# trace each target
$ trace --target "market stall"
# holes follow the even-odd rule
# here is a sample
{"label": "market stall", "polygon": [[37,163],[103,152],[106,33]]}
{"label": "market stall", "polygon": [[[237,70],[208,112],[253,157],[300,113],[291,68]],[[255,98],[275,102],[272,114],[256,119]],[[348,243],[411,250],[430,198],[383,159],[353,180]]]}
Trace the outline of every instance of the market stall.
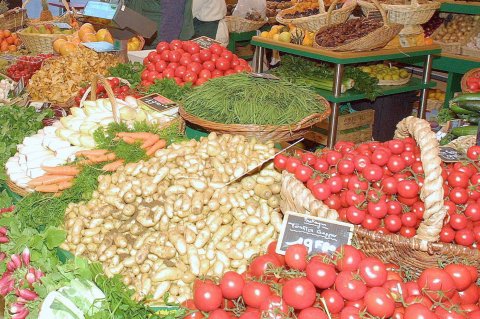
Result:
{"label": "market stall", "polygon": [[[0,31],[0,192],[0,293],[3,317],[15,319],[183,319],[249,319],[480,318],[480,146],[476,146],[480,109],[480,69],[467,70],[471,65],[459,64],[456,71],[467,73],[455,84],[464,92],[453,97],[435,88],[430,72],[435,66],[434,57],[452,45],[448,29],[433,44],[415,33],[440,5],[432,1],[410,3],[317,1],[301,2],[272,1],[261,6],[240,0],[227,16],[228,25],[240,41],[256,33],[250,42],[257,47],[254,61],[247,61],[213,39],[204,36],[186,41],[159,42],[153,50],[141,50],[153,31],[134,13],[102,1],[87,1],[83,15],[67,8],[64,17],[50,16],[46,4],[41,19],[28,19]],[[354,101],[370,102],[393,95],[400,100],[410,92],[418,92],[418,116],[407,115],[392,127],[394,137],[383,142],[372,140],[375,110],[355,108]],[[424,59],[421,77],[394,61],[406,59]],[[465,16],[454,25],[467,31]],[[272,63],[266,63],[266,50],[272,50]],[[22,10],[11,13],[23,17]]]}

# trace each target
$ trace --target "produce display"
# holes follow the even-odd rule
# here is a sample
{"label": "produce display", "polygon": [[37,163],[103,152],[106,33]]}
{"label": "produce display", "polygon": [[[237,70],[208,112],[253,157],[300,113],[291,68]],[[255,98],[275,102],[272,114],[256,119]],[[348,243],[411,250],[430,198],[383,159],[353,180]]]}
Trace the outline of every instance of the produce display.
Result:
{"label": "produce display", "polygon": [[248,140],[240,136],[217,136],[212,132],[208,137],[172,145],[164,150],[157,151],[152,159],[126,165],[111,176],[100,176],[98,188],[90,202],[68,206],[66,213],[65,228],[68,232],[67,239],[62,247],[78,255],[84,255],[93,261],[101,261],[108,276],[122,273],[124,283],[135,290],[137,299],[147,298],[151,302],[160,301],[167,292],[172,300],[181,302],[191,297],[191,288],[196,276],[220,276],[224,271],[234,269],[240,272],[247,270],[247,259],[266,248],[269,240],[276,237],[281,225],[281,216],[278,211],[281,175],[270,166],[253,175],[242,176],[275,154],[273,142],[266,144]]}
{"label": "produce display", "polygon": [[341,24],[335,25],[322,30],[322,32],[317,33],[315,40],[317,44],[323,47],[335,47],[361,38],[383,26],[383,21],[377,19],[363,18],[356,19],[351,19]]}
{"label": "produce display", "polygon": [[394,81],[398,81],[404,79],[410,78],[410,73],[405,69],[394,66],[383,64],[374,64],[376,65],[371,65],[360,67],[361,70],[375,77],[380,80]]}
{"label": "produce display", "polygon": [[184,99],[183,106],[187,112],[200,118],[219,123],[230,124],[283,125],[295,124],[312,113],[321,113],[325,111],[314,92],[286,81],[275,81],[259,78],[245,74],[237,74],[210,80],[201,86],[194,89]]}
{"label": "produce display", "polygon": [[0,29],[0,51],[5,52],[16,52],[20,46],[21,42],[16,33],[12,33],[10,30],[6,29]]}
{"label": "produce display", "polygon": [[59,103],[64,103],[75,96],[81,88],[81,86],[90,83],[96,74],[105,75],[110,67],[112,67],[119,63],[118,59],[115,55],[107,53],[97,53],[86,48],[80,48],[74,51],[69,55],[56,58],[43,65],[42,68],[33,75],[30,80],[27,89],[33,100],[54,102]]}
{"label": "produce display", "polygon": [[[306,246],[296,244],[288,247],[285,256],[276,254],[275,241],[270,244],[266,253],[255,258],[251,261],[246,277],[234,272],[227,272],[216,282],[209,280],[199,280],[195,283],[193,300],[189,300],[183,304],[193,312],[185,318],[204,318],[200,311],[208,314],[208,318],[231,318],[232,314],[241,319],[276,318],[318,319],[339,318],[404,318],[409,319],[432,318],[477,318],[480,314],[478,288],[475,284],[479,274],[474,267],[460,264],[450,264],[443,268],[430,268],[423,271],[417,279],[408,278],[399,265],[383,263],[379,258],[365,256],[363,252],[349,245],[339,247],[333,256],[318,254],[309,259]],[[454,297],[458,306],[451,306]]]}
{"label": "produce display", "polygon": [[469,91],[475,93],[480,92],[480,72],[476,72],[472,74],[466,79],[466,84]]}
{"label": "produce display", "polygon": [[41,25],[35,25],[29,26],[21,31],[22,33],[43,34],[73,34],[75,30],[73,29],[67,29],[61,30],[58,26],[51,24],[43,24]]}
{"label": "produce display", "polygon": [[44,61],[53,57],[53,54],[41,54],[34,56],[21,56],[16,59],[15,63],[9,66],[6,70],[8,76],[17,82],[22,78],[23,78],[25,82],[28,82],[35,72],[37,72],[41,67]]}
{"label": "produce display", "polygon": [[141,74],[142,82],[142,86],[147,87],[153,84],[157,79],[170,78],[174,79],[177,84],[191,83],[194,85],[201,85],[210,79],[226,75],[242,72],[247,72],[252,70],[245,60],[241,59],[225,48],[217,44],[213,44],[209,49],[201,49],[199,45],[192,41],[186,41],[174,40],[170,43],[164,42],[160,42],[157,46],[155,52],[151,52],[143,62],[145,69]]}
{"label": "produce display", "polygon": [[282,10],[289,8],[293,5],[292,1],[277,0],[275,1],[267,1],[267,3],[266,16],[270,18],[275,18],[278,13]]}
{"label": "produce display", "polygon": [[422,27],[424,31],[425,36],[428,37],[432,35],[434,31],[444,23],[444,18],[441,18],[438,12],[436,12],[428,22],[422,25]]}
{"label": "produce display", "polygon": [[12,95],[12,91],[13,91],[15,87],[15,83],[11,80],[0,76],[0,106],[5,103],[6,103],[10,102]]}
{"label": "produce display", "polygon": [[478,23],[478,16],[472,15],[453,15],[452,19],[446,23],[440,25],[436,31],[432,35],[433,40],[444,43],[453,43],[465,41],[467,36],[477,27]]}
{"label": "produce display", "polygon": [[[393,140],[383,143],[375,142],[367,143],[356,146],[350,142],[338,142],[333,150],[327,150],[316,156],[310,153],[303,153],[290,157],[281,154],[276,156],[275,163],[277,168],[291,173],[307,187],[317,199],[322,201],[329,207],[338,211],[340,219],[356,225],[361,225],[364,229],[386,233],[397,233],[408,238],[415,236],[417,228],[422,221],[425,207],[419,195],[425,179],[419,148],[411,137],[403,140]],[[476,248],[479,241],[480,206],[477,201],[480,172],[476,163],[479,158],[477,147],[473,146],[467,153],[470,160],[464,163],[445,163],[442,168],[444,179],[444,204],[449,211],[440,234],[440,241]]]}
{"label": "produce display", "polygon": [[283,17],[287,19],[294,19],[303,17],[307,17],[312,15],[316,15],[320,13],[318,1],[304,1],[296,3],[294,7],[286,9],[283,12]]}
{"label": "produce display", "polygon": [[[108,79],[108,82],[111,87],[116,98],[123,100],[126,100],[127,97],[137,98],[141,96],[135,90],[131,89],[129,85],[121,81],[121,79],[115,77]],[[78,107],[80,104],[82,99],[87,92],[88,89],[90,93],[89,88],[83,88],[79,90],[79,91],[76,97],[75,96],[75,101]],[[105,87],[103,85],[99,85],[96,90],[97,98],[104,98],[108,97]]]}
{"label": "produce display", "polygon": [[439,89],[429,89],[428,98],[429,99],[441,102],[444,102],[445,100],[445,92]]}
{"label": "produce display", "polygon": [[459,118],[463,119],[475,126],[473,126],[468,129],[464,127],[458,127],[451,131],[455,136],[469,135],[476,135],[476,125],[478,125],[480,120],[480,111],[479,106],[480,102],[480,96],[475,93],[466,93],[459,95],[450,101],[449,109]]}
{"label": "produce display", "polygon": [[291,43],[306,46],[313,46],[314,36],[315,38],[315,33],[310,31],[295,27],[289,27],[281,25],[275,25],[268,31],[263,31],[260,35],[261,37],[271,39],[282,42]]}

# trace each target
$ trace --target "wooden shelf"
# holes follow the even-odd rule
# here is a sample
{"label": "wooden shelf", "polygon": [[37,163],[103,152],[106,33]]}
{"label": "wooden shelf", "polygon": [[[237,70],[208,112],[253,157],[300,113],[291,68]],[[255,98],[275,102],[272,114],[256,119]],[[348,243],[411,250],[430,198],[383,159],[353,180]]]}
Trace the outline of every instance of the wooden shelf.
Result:
{"label": "wooden shelf", "polygon": [[480,2],[466,1],[446,1],[442,3],[440,8],[440,12],[454,13],[465,14],[471,14],[473,15],[480,14]]}

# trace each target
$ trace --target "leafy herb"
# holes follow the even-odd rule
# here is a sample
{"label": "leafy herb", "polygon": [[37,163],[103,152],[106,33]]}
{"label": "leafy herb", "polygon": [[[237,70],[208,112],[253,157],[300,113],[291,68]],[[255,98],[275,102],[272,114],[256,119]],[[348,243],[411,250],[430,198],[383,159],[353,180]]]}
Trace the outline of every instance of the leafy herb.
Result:
{"label": "leafy herb", "polygon": [[34,107],[6,106],[0,108],[0,123],[2,123],[0,129],[0,181],[4,181],[6,178],[6,174],[4,168],[7,161],[11,156],[15,155],[17,145],[21,143],[25,137],[31,135],[43,127],[42,120],[53,115],[51,110],[44,111],[37,113]]}
{"label": "leafy herb", "polygon": [[447,122],[456,118],[456,114],[448,108],[444,107],[439,111],[437,115],[437,119],[439,123],[447,123]]}
{"label": "leafy herb", "polygon": [[144,65],[138,62],[132,62],[134,63],[129,62],[129,63],[118,64],[118,65],[109,69],[109,72],[111,76],[125,79],[130,83],[133,88],[137,87],[141,81],[141,74],[144,69]]}
{"label": "leafy herb", "polygon": [[0,191],[0,209],[5,208],[11,207],[13,203],[12,200],[12,199],[4,189],[1,193]]}
{"label": "leafy herb", "polygon": [[369,75],[368,73],[364,72],[357,67],[347,66],[344,72],[344,77],[350,78],[354,80],[354,84],[353,88],[357,91],[361,92],[365,94],[367,99],[374,100],[381,93],[380,89],[378,85],[378,79]]}
{"label": "leafy herb", "polygon": [[192,91],[192,87],[191,84],[186,84],[182,86],[177,85],[173,79],[163,78],[165,79],[157,80],[143,93],[148,94],[157,93],[173,101],[179,101],[183,99],[188,93]]}

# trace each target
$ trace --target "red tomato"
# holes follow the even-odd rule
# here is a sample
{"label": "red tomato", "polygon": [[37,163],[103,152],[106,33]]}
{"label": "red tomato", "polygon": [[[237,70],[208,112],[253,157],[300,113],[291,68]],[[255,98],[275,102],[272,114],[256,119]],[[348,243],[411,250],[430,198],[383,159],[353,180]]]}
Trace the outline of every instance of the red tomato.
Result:
{"label": "red tomato", "polygon": [[453,280],[451,276],[445,271],[441,269],[430,268],[423,271],[417,281],[420,291],[427,295],[434,300],[438,301],[442,298],[447,297],[451,297],[455,290],[455,285]]}
{"label": "red tomato", "polygon": [[327,151],[325,158],[328,164],[331,165],[336,165],[342,157],[342,154],[339,152],[329,150],[331,151]]}
{"label": "red tomato", "polygon": [[359,251],[354,247],[350,245],[344,245],[336,249],[334,256],[334,260],[336,264],[337,271],[356,271],[361,261],[362,257]]}
{"label": "red tomato", "polygon": [[337,274],[333,265],[327,264],[322,262],[318,260],[312,260],[306,265],[306,278],[312,282],[317,288],[323,289],[330,288],[335,282]]}
{"label": "red tomato", "polygon": [[191,54],[195,54],[200,52],[200,46],[196,43],[192,41],[188,41],[188,45],[186,46],[184,46],[184,50],[189,53]]}
{"label": "red tomato", "polygon": [[455,235],[455,242],[460,245],[467,246],[471,246],[475,241],[475,236],[473,231],[469,229],[463,229],[458,231],[457,231]]}
{"label": "red tomato", "polygon": [[389,291],[385,288],[381,287],[375,287],[368,290],[365,295],[364,302],[365,300],[366,309],[371,315],[383,318],[388,318],[392,316],[395,309],[395,302],[391,296]]}
{"label": "red tomato", "polygon": [[470,178],[466,173],[458,171],[454,171],[449,174],[447,179],[448,183],[451,187],[460,187],[465,188],[468,186],[469,182],[469,178]]}
{"label": "red tomato", "polygon": [[175,70],[179,65],[178,63],[174,62],[170,62],[167,67],[167,69],[170,69]]}
{"label": "red tomato", "polygon": [[191,58],[186,56],[182,56],[179,61],[179,64],[186,67],[187,66],[192,63],[192,62]]}
{"label": "red tomato", "polygon": [[347,210],[346,215],[347,221],[353,224],[358,225],[362,224],[364,220],[366,215],[366,211],[364,210],[359,209],[355,206],[350,206]]}
{"label": "red tomato", "polygon": [[353,173],[355,169],[355,166],[354,162],[348,159],[342,159],[338,162],[337,167],[337,169],[340,174],[348,175]]}
{"label": "red tomato", "polygon": [[272,294],[272,293],[268,285],[258,282],[250,281],[252,282],[246,282],[242,292],[242,296],[246,305],[255,308],[259,308],[261,303],[269,296]]}
{"label": "red tomato", "polygon": [[198,78],[210,79],[212,75],[210,70],[206,69],[202,69],[204,70],[201,70],[198,76],[200,77]]}
{"label": "red tomato", "polygon": [[308,250],[307,250],[306,246],[305,246],[301,244],[296,244],[288,247],[285,254],[285,262],[287,266],[293,269],[300,270],[302,271],[306,269],[307,263]]}
{"label": "red tomato", "polygon": [[279,319],[284,318],[289,313],[289,309],[287,305],[283,299],[277,295],[270,295],[264,299],[259,308],[262,312],[262,317],[270,319]]}
{"label": "red tomato", "polygon": [[188,82],[195,83],[197,81],[197,77],[198,78],[196,73],[190,70],[189,70],[184,73],[183,80],[184,82]]}
{"label": "red tomato", "polygon": [[202,49],[199,54],[200,58],[201,61],[203,62],[210,61],[212,57],[212,54],[210,50],[206,49]]}
{"label": "red tomato", "polygon": [[224,50],[220,55],[220,57],[222,57],[227,60],[230,61],[234,60],[233,59],[233,53],[227,50]]}
{"label": "red tomato", "polygon": [[289,157],[291,158],[288,158],[286,163],[286,167],[285,167],[288,172],[293,174],[297,168],[297,167],[301,165],[301,163],[299,159],[293,157]]}
{"label": "red tomato", "polygon": [[472,204],[468,204],[466,208],[464,213],[467,218],[474,222],[480,221],[480,205],[476,203],[470,203]]}
{"label": "red tomato", "polygon": [[224,74],[226,76],[231,75],[236,73],[235,70],[229,69],[225,71]]}
{"label": "red tomato", "polygon": [[406,165],[404,159],[397,155],[392,155],[388,161],[387,166],[390,171],[394,173],[397,173],[401,171],[405,168]]}
{"label": "red tomato", "polygon": [[448,226],[444,226],[441,231],[440,235],[440,239],[441,241],[446,243],[450,243],[454,241],[456,232],[450,227]]}
{"label": "red tomato", "polygon": [[475,283],[474,283],[469,286],[463,291],[459,291],[459,295],[461,303],[462,304],[473,304],[477,303],[480,297],[480,293],[478,288]]}
{"label": "red tomato", "polygon": [[400,196],[407,198],[412,198],[418,196],[419,192],[419,187],[417,183],[415,181],[411,180],[403,180],[397,183],[397,191]]}
{"label": "red tomato", "polygon": [[439,319],[438,317],[425,306],[421,304],[415,304],[408,306],[405,310],[404,319]]}
{"label": "red tomato", "polygon": [[316,291],[315,287],[308,279],[304,278],[295,278],[287,281],[282,288],[282,295],[287,305],[299,310],[307,308],[312,306],[316,299]]}
{"label": "red tomato", "polygon": [[366,179],[371,182],[380,181],[383,176],[383,171],[381,167],[375,164],[367,164],[362,171],[362,174],[365,178]]}
{"label": "red tomato", "polygon": [[415,227],[418,221],[418,219],[414,213],[410,212],[405,212],[407,213],[402,214],[401,220],[403,225],[406,227]]}
{"label": "red tomato", "polygon": [[208,282],[196,281],[195,283],[193,300],[196,308],[202,311],[208,311],[206,312],[212,311],[220,307],[223,299],[222,296],[222,292],[220,288],[216,285],[212,283]]}
{"label": "red tomato", "polygon": [[215,62],[216,68],[222,71],[226,71],[230,69],[231,67],[230,61],[222,57],[221,57]]}
{"label": "red tomato", "polygon": [[157,54],[158,52],[159,54],[166,50],[169,50],[169,44],[166,42],[159,42],[156,47]]}
{"label": "red tomato", "polygon": [[227,271],[223,276],[221,280],[219,285],[223,296],[228,299],[235,299],[241,296],[245,282],[242,276],[238,273],[231,271]]}
{"label": "red tomato", "polygon": [[211,72],[213,72],[215,69],[215,62],[210,61],[206,61],[204,62],[203,63],[203,68],[210,71]]}
{"label": "red tomato", "polygon": [[342,296],[345,300],[350,301],[355,301],[363,298],[367,290],[366,285],[359,279],[355,278],[354,273],[347,271],[341,271],[337,276],[335,282],[335,288]]}
{"label": "red tomato", "polygon": [[385,200],[381,200],[377,202],[368,202],[367,206],[367,210],[369,214],[376,218],[383,218],[387,215],[388,211],[388,207],[387,202],[383,201]]}
{"label": "red tomato", "polygon": [[465,204],[468,200],[468,193],[466,189],[459,187],[454,187],[450,192],[449,197],[452,202],[456,204]]}
{"label": "red tomato", "polygon": [[218,77],[220,77],[224,75],[223,71],[215,69],[216,70],[212,71],[212,79]]}
{"label": "red tomato", "polygon": [[282,255],[276,253],[276,251],[277,241],[273,241],[268,245],[267,249],[267,253],[274,256],[279,260],[280,264],[280,265],[284,266],[285,264],[285,257]]}
{"label": "red tomato", "polygon": [[347,307],[343,308],[340,314],[340,318],[338,319],[360,319],[360,311],[358,308],[351,306],[345,306]]}
{"label": "red tomato", "polygon": [[387,145],[393,154],[397,155],[402,153],[404,151],[405,147],[405,145],[403,141],[401,140],[391,140],[387,142]]}
{"label": "red tomato", "polygon": [[187,68],[187,70],[189,70],[195,73],[195,74],[199,74],[200,72],[203,68],[201,64],[197,62],[192,62]]}
{"label": "red tomato", "polygon": [[371,162],[374,164],[381,166],[383,166],[388,163],[388,158],[389,160],[390,155],[388,151],[384,149],[377,149],[375,150],[374,150],[370,158]]}
{"label": "red tomato", "polygon": [[231,319],[231,316],[225,310],[221,309],[217,309],[215,310],[209,314],[208,318],[211,319]]}
{"label": "red tomato", "polygon": [[367,257],[360,262],[358,267],[360,276],[363,278],[367,286],[372,287],[377,287],[381,286],[386,282],[387,278],[387,271],[384,263],[377,258],[373,257]]}
{"label": "red tomato", "polygon": [[247,308],[247,311],[240,316],[239,319],[260,319],[261,317],[261,312],[257,310],[252,309],[248,310]]}
{"label": "red tomato", "polygon": [[200,63],[203,61],[201,61],[199,53],[194,53],[196,54],[192,54],[190,58],[191,58],[192,62],[196,62]]}
{"label": "red tomato", "polygon": [[459,312],[452,310],[447,310],[442,307],[437,307],[434,313],[441,319],[462,319],[466,318],[464,315]]}
{"label": "red tomato", "polygon": [[294,174],[296,178],[300,181],[304,183],[308,181],[313,174],[313,170],[309,167],[304,165],[301,165],[297,167]]}
{"label": "red tomato", "polygon": [[254,277],[261,278],[265,276],[265,271],[268,269],[281,267],[281,263],[280,262],[274,255],[267,254],[265,255],[261,255],[255,258],[251,263],[249,267],[249,270],[250,274],[254,276]]}
{"label": "red tomato", "polygon": [[475,145],[470,147],[467,152],[467,157],[471,159],[476,161],[479,160],[480,156],[480,146]]}
{"label": "red tomato", "polygon": [[214,44],[209,48],[212,53],[214,54],[221,55],[224,50],[224,49],[221,45],[214,43],[216,44]]}
{"label": "red tomato", "polygon": [[288,157],[282,154],[279,154],[275,156],[274,161],[274,166],[279,170],[284,170],[286,167],[287,162],[288,158]]}
{"label": "red tomato", "polygon": [[187,68],[186,67],[182,65],[177,68],[176,68],[174,72],[176,78],[177,77],[183,79],[184,76],[187,70]]}
{"label": "red tomato", "polygon": [[302,310],[300,312],[297,317],[299,319],[328,319],[328,317],[324,311],[322,309],[313,307],[309,307]]}
{"label": "red tomato", "polygon": [[338,291],[330,289],[326,289],[328,290],[324,290],[321,294],[321,297],[324,299],[326,306],[331,314],[337,314],[341,312],[345,305],[344,300],[340,293]]}
{"label": "red tomato", "polygon": [[188,315],[185,316],[184,319],[201,319],[206,317],[202,314],[202,312],[195,310],[196,311],[189,312]]}

